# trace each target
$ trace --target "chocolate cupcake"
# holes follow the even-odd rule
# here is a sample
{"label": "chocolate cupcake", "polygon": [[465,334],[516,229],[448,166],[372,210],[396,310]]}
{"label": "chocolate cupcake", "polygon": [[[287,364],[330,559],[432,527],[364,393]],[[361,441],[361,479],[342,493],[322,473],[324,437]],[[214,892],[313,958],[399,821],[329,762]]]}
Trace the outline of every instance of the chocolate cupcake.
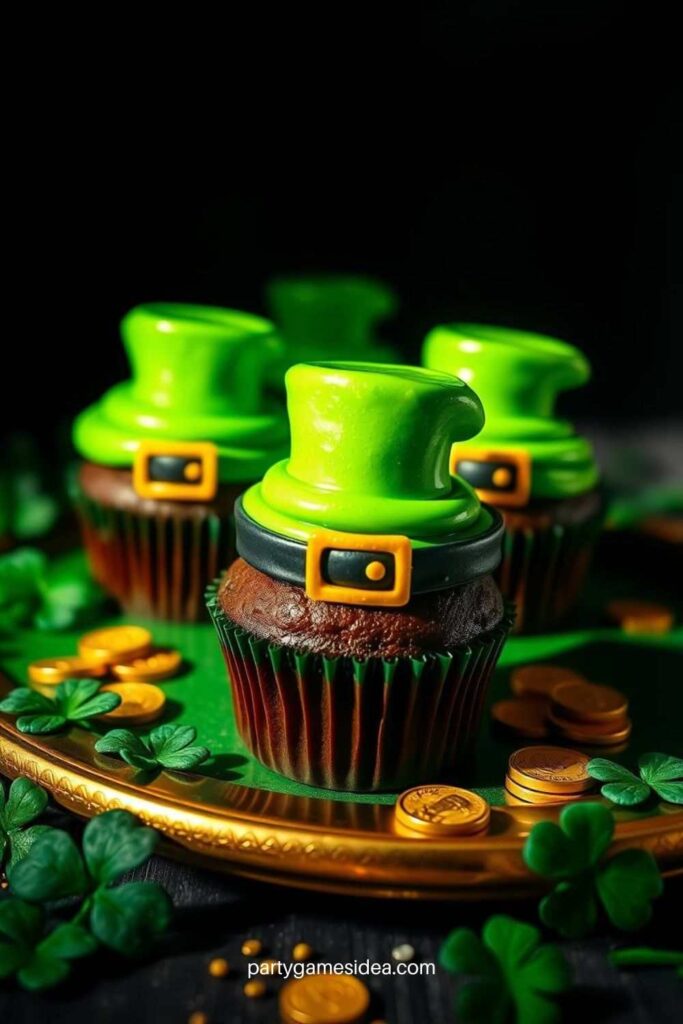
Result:
{"label": "chocolate cupcake", "polygon": [[395,312],[398,303],[394,293],[382,282],[369,277],[338,274],[315,275],[274,278],[268,285],[266,297],[269,309],[283,343],[282,360],[272,364],[269,380],[272,386],[282,391],[286,369],[297,363],[315,360],[350,359],[384,363],[395,361],[396,354],[376,336],[377,325]]}
{"label": "chocolate cupcake", "polygon": [[235,553],[232,511],[236,497],[286,450],[288,433],[284,409],[263,398],[263,383],[269,364],[281,351],[270,322],[241,312],[210,307],[156,303],[136,307],[121,321],[122,336],[132,369],[132,379],[114,387],[75,420],[73,440],[82,459],[75,482],[74,495],[85,546],[95,578],[131,613],[165,619],[193,621],[204,615],[203,593],[207,584]]}
{"label": "chocolate cupcake", "polygon": [[516,629],[520,632],[540,632],[560,626],[578,602],[603,517],[603,503],[597,468],[590,443],[576,434],[571,424],[553,415],[557,392],[587,383],[591,368],[582,353],[569,344],[549,337],[500,327],[466,324],[437,326],[424,341],[423,361],[426,366],[456,373],[476,387],[486,408],[486,426],[473,443],[453,445],[451,469],[475,487],[479,496],[502,511],[506,528],[504,555],[497,578],[504,596],[516,605]]}
{"label": "chocolate cupcake", "polygon": [[396,789],[464,767],[476,734],[486,687],[511,622],[492,574],[499,564],[503,524],[498,513],[481,505],[470,487],[448,473],[451,438],[469,438],[480,429],[484,416],[477,396],[461,381],[447,374],[401,366],[327,362],[296,365],[286,375],[292,442],[290,458],[276,464],[236,502],[237,559],[208,592],[208,604],[228,666],[238,727],[248,747],[265,766],[304,783],[342,790]]}

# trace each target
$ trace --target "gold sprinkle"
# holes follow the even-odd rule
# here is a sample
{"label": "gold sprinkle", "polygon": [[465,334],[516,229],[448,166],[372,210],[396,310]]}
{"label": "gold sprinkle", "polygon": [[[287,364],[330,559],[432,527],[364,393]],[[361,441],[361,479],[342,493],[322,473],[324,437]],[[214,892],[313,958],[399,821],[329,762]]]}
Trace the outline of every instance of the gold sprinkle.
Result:
{"label": "gold sprinkle", "polygon": [[203,1012],[199,1011],[195,1011],[191,1013],[188,1019],[188,1024],[208,1024],[209,1019],[207,1014]]}
{"label": "gold sprinkle", "polygon": [[262,952],[263,945],[260,939],[248,939],[242,944],[241,951],[244,956],[251,957],[257,956]]}
{"label": "gold sprinkle", "polygon": [[213,958],[208,965],[208,971],[211,976],[215,978],[224,978],[229,974],[230,968],[228,961],[224,958]]}
{"label": "gold sprinkle", "polygon": [[266,986],[264,982],[260,980],[249,980],[244,986],[243,992],[247,998],[260,998],[264,996],[266,992]]}
{"label": "gold sprinkle", "polygon": [[304,961],[310,959],[313,954],[313,949],[307,942],[300,942],[293,947],[292,954],[292,959],[295,961]]}

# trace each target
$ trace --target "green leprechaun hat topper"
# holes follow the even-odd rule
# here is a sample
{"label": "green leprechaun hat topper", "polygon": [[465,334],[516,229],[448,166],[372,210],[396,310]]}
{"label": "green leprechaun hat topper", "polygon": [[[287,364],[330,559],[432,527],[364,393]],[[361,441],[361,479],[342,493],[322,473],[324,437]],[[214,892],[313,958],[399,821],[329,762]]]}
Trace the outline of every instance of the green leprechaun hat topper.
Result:
{"label": "green leprechaun hat topper", "polygon": [[499,514],[481,505],[471,487],[449,473],[449,454],[454,441],[470,438],[480,430],[485,419],[479,397],[462,381],[446,373],[413,367],[356,362],[321,362],[295,365],[286,375],[292,454],[272,467],[236,504],[238,551],[247,562],[277,578],[305,586],[309,596],[349,603],[406,604],[411,594],[442,589],[494,569],[499,560],[502,529]]}
{"label": "green leprechaun hat topper", "polygon": [[459,323],[437,326],[428,334],[423,347],[424,366],[456,374],[478,390],[486,410],[486,425],[473,444],[454,447],[452,467],[470,481],[486,499],[501,505],[525,505],[530,498],[565,498],[583,493],[598,484],[598,472],[590,443],[576,434],[571,423],[555,416],[555,405],[559,391],[584,385],[590,378],[590,366],[584,355],[575,347],[551,337],[503,327]]}
{"label": "green leprechaun hat topper", "polygon": [[270,322],[247,313],[223,308],[175,303],[150,303],[133,308],[124,318],[120,328],[132,371],[132,378],[111,388],[100,400],[80,414],[74,425],[74,443],[82,457],[107,466],[132,467],[141,444],[206,444],[216,447],[219,480],[226,483],[254,480],[287,449],[288,430],[284,410],[264,396],[264,382],[270,363],[281,356],[281,345]]}

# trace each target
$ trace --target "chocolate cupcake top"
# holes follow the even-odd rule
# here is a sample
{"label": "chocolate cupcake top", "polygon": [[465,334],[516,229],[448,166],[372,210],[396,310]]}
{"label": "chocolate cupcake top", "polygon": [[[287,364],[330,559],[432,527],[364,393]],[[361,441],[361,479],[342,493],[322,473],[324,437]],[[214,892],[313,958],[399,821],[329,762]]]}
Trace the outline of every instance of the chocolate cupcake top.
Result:
{"label": "chocolate cupcake top", "polygon": [[453,446],[452,469],[470,482],[484,499],[502,507],[523,507],[532,499],[563,499],[590,491],[598,483],[598,471],[590,442],[576,434],[572,425],[556,416],[554,410],[558,392],[585,384],[590,378],[590,366],[584,355],[575,347],[554,338],[508,328],[475,324],[449,324],[435,327],[426,338],[423,350],[423,361],[426,366],[455,373],[477,388],[486,408],[486,424],[474,443]]}
{"label": "chocolate cupcake top", "polygon": [[491,572],[499,563],[502,534],[501,516],[481,504],[471,487],[448,472],[451,441],[471,437],[483,426],[483,411],[477,395],[461,380],[441,372],[411,367],[354,362],[301,363],[288,371],[286,381],[291,432],[291,455],[268,469],[262,481],[250,488],[236,504],[237,548],[245,562],[279,581],[303,587],[309,600],[382,607],[405,607],[415,595],[449,589]]}
{"label": "chocolate cupcake top", "polygon": [[182,500],[210,500],[217,482],[245,482],[253,480],[286,451],[288,434],[284,409],[264,396],[264,382],[269,362],[279,357],[281,346],[270,322],[249,314],[221,308],[173,303],[150,303],[136,307],[125,316],[121,325],[122,337],[132,370],[132,378],[113,387],[102,398],[79,415],[74,424],[74,444],[84,459],[106,466],[132,469],[140,496]]}

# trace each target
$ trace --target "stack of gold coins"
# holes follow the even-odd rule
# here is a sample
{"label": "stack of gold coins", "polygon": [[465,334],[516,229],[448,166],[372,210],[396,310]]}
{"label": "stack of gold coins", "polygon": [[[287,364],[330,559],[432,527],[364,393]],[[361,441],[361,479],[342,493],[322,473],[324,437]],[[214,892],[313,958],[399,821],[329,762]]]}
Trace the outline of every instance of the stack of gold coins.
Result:
{"label": "stack of gold coins", "polygon": [[562,683],[554,688],[548,718],[552,726],[562,737],[580,745],[599,746],[616,746],[626,741],[631,734],[632,724],[627,715],[628,701],[624,695],[612,687],[578,681]]}
{"label": "stack of gold coins", "polygon": [[582,753],[565,748],[546,746],[534,746],[520,749],[510,756],[505,784],[506,801],[511,804],[552,804],[573,802],[585,795],[595,784],[593,779],[588,775],[587,768],[590,758]]}
{"label": "stack of gold coins", "polygon": [[468,790],[446,785],[433,784],[413,787],[400,795],[395,806],[395,824],[398,832],[415,837],[422,835],[434,838],[442,838],[477,834],[487,829],[490,821],[490,806],[482,797]]}

